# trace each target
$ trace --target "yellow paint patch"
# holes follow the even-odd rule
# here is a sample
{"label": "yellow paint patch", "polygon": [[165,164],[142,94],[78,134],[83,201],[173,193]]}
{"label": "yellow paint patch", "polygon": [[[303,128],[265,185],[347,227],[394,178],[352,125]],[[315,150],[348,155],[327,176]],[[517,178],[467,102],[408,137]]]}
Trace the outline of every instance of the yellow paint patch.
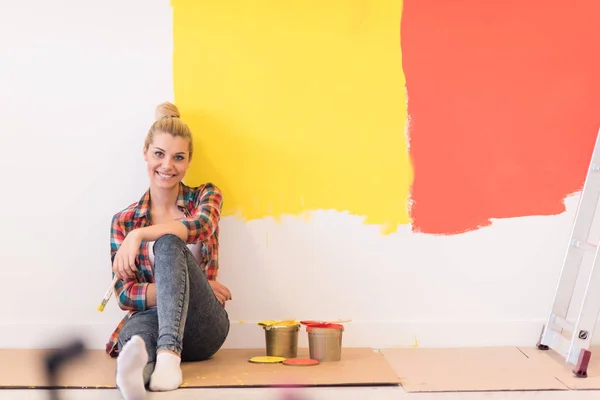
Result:
{"label": "yellow paint patch", "polygon": [[415,347],[415,348],[419,347],[419,346],[416,335],[414,335],[414,342],[411,346],[411,347]]}
{"label": "yellow paint patch", "polygon": [[254,357],[250,357],[249,362],[256,363],[280,363],[286,360],[285,359],[284,357],[264,356],[258,356]]}
{"label": "yellow paint patch", "polygon": [[272,327],[274,326],[279,327],[300,326],[300,322],[295,320],[264,320],[266,321],[261,321],[257,323],[259,326],[268,327]]}
{"label": "yellow paint patch", "polygon": [[174,77],[175,101],[195,135],[195,158],[186,178],[186,184],[195,185],[209,181],[219,185],[225,196],[223,215],[236,215],[247,220],[271,216],[278,220],[287,213],[307,219],[305,211],[332,209],[365,217],[365,223],[379,224],[383,233],[394,232],[398,224],[409,224],[408,202],[413,176],[404,131],[407,118],[405,88],[400,45],[400,20],[403,2],[395,0],[364,0],[323,2],[314,0],[285,2],[272,0],[223,2],[202,0],[173,0],[174,18]]}

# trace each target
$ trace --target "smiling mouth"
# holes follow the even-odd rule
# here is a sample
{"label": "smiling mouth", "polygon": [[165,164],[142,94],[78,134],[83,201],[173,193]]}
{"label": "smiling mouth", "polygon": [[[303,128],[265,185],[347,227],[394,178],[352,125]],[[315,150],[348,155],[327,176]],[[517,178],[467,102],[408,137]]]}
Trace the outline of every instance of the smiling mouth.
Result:
{"label": "smiling mouth", "polygon": [[165,174],[158,172],[156,172],[158,176],[164,179],[169,179],[174,177],[176,175],[170,174]]}

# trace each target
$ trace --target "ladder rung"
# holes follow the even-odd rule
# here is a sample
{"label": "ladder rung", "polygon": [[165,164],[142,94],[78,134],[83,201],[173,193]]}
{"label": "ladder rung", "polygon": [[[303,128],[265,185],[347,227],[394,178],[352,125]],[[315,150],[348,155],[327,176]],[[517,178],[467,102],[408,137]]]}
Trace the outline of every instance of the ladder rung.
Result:
{"label": "ladder rung", "polygon": [[553,349],[564,358],[567,359],[569,355],[570,341],[569,339],[561,335],[557,335],[555,344]]}
{"label": "ladder rung", "polygon": [[566,335],[558,330],[552,329],[545,331],[545,344],[547,345],[559,354],[566,359],[569,354],[570,342],[570,338]]}
{"label": "ladder rung", "polygon": [[553,321],[556,326],[560,329],[561,329],[570,333],[572,333],[574,329],[574,324],[570,322],[563,318],[557,317],[555,317]]}
{"label": "ladder rung", "polygon": [[571,242],[571,246],[582,250],[587,251],[595,252],[598,246],[585,241],[578,241],[580,240],[573,239]]}

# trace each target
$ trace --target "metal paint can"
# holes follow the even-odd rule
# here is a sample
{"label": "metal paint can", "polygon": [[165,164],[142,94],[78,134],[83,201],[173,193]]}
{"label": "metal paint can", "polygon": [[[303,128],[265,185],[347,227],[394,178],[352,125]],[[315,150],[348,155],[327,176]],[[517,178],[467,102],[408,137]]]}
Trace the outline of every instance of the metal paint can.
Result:
{"label": "metal paint can", "polygon": [[267,356],[290,358],[297,358],[298,342],[298,333],[300,328],[300,324],[295,325],[283,326],[272,325],[274,326],[265,326],[263,329],[265,330],[266,350]]}
{"label": "metal paint can", "polygon": [[336,324],[327,324],[327,327],[311,326],[307,326],[310,358],[323,362],[333,362],[341,360],[342,350],[342,339],[344,328],[342,325]]}

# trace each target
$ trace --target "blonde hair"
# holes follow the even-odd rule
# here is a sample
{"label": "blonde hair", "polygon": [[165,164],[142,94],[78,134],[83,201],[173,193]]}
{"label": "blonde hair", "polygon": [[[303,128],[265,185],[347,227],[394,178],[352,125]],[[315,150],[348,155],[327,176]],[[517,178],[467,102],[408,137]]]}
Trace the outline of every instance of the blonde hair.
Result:
{"label": "blonde hair", "polygon": [[175,137],[181,137],[187,140],[189,145],[189,158],[192,159],[193,149],[193,143],[191,131],[187,124],[180,119],[180,114],[178,108],[173,104],[169,102],[165,102],[157,106],[156,111],[157,120],[151,126],[147,134],[144,145],[144,150],[147,150],[149,146],[153,141],[156,132],[161,132],[170,134]]}

